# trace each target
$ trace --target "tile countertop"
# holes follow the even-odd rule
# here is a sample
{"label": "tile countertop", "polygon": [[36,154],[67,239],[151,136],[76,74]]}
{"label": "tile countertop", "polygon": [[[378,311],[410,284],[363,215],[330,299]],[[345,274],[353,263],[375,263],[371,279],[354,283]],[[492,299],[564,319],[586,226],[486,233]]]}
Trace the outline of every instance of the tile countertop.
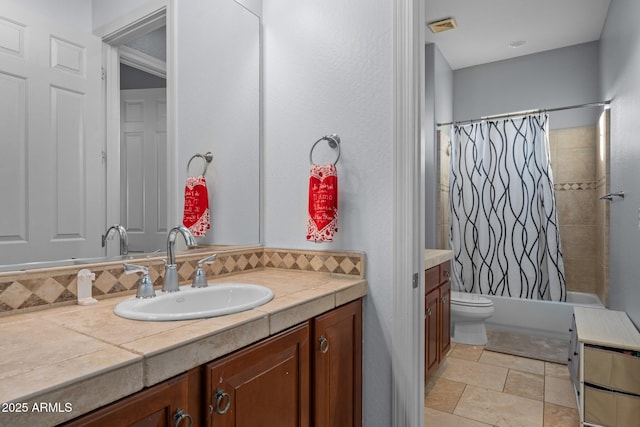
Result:
{"label": "tile countertop", "polygon": [[431,268],[449,260],[453,259],[453,251],[449,250],[431,249],[425,249],[424,254],[424,265],[425,270]]}
{"label": "tile countertop", "polygon": [[[336,307],[364,296],[367,292],[366,280],[342,275],[274,269],[266,269],[228,276],[211,282],[243,282],[269,286],[275,293],[274,299],[261,307],[240,313],[208,319],[162,322],[135,321],[118,317],[113,312],[114,305],[132,295],[103,300],[92,306],[74,305],[0,318],[0,344],[3,353],[0,364],[0,425],[50,425],[70,419],[210,361],[228,353],[277,333]],[[34,412],[33,405],[43,403],[59,404],[45,414]],[[17,412],[26,407],[26,413]]]}

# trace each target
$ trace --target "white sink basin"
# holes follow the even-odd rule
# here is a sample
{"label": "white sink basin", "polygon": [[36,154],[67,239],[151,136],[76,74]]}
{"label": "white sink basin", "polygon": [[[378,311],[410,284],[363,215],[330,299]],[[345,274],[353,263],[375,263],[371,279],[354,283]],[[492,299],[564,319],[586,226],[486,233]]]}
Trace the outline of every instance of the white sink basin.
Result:
{"label": "white sink basin", "polygon": [[195,319],[220,316],[245,311],[262,305],[270,301],[274,295],[272,290],[264,286],[240,283],[216,283],[204,288],[193,288],[189,285],[180,286],[180,291],[169,293],[159,291],[155,298],[141,299],[132,297],[117,304],[114,309],[114,313],[118,316],[134,320],[163,321]]}

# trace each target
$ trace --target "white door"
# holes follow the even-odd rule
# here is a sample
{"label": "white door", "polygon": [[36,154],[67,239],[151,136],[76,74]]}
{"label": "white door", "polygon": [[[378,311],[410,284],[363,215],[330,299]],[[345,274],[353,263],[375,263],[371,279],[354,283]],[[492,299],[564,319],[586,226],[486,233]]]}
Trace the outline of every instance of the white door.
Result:
{"label": "white door", "polygon": [[104,212],[102,186],[104,172],[101,156],[103,146],[101,120],[101,40],[95,36],[58,25],[9,1],[0,0],[0,141],[2,153],[0,157],[0,264],[5,264],[76,257],[98,256],[102,254],[101,239]]}
{"label": "white door", "polygon": [[158,250],[165,250],[167,231],[167,172],[166,89],[134,89],[121,91],[121,222],[128,232],[130,252],[152,252]]}

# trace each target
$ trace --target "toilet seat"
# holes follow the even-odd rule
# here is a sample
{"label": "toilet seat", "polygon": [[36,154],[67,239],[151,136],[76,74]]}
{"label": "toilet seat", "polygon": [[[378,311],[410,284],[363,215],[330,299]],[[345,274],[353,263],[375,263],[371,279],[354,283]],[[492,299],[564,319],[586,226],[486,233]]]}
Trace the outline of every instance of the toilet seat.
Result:
{"label": "toilet seat", "polygon": [[489,307],[493,306],[493,302],[489,299],[477,294],[468,293],[456,291],[451,291],[451,304],[462,306],[473,307]]}

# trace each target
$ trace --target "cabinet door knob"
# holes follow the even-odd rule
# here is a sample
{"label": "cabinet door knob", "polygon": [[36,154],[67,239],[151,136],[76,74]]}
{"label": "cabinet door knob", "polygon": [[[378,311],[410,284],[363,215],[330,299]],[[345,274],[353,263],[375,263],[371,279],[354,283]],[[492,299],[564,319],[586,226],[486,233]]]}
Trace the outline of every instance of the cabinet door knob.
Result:
{"label": "cabinet door knob", "polygon": [[447,300],[448,299],[444,296],[442,297],[441,298],[441,302],[444,304],[446,304]]}
{"label": "cabinet door knob", "polygon": [[[231,402],[230,395],[220,388],[216,389],[216,403],[215,410],[217,414],[223,415],[227,412],[230,406]],[[226,400],[226,403],[221,408],[221,404]]]}
{"label": "cabinet door knob", "polygon": [[324,354],[325,352],[326,354],[329,349],[329,343],[327,339],[323,336],[322,335],[319,339],[319,344],[320,352]]}
{"label": "cabinet door knob", "polygon": [[450,277],[450,271],[446,270],[445,270],[443,274],[445,278],[449,279]]}
{"label": "cabinet door knob", "polygon": [[430,307],[427,307],[427,316],[431,316],[432,312]]}
{"label": "cabinet door knob", "polygon": [[192,427],[192,425],[193,421],[191,416],[187,413],[185,413],[182,409],[178,408],[175,413],[174,416],[175,423],[175,427],[180,427],[181,422],[186,418],[188,421],[187,427]]}

